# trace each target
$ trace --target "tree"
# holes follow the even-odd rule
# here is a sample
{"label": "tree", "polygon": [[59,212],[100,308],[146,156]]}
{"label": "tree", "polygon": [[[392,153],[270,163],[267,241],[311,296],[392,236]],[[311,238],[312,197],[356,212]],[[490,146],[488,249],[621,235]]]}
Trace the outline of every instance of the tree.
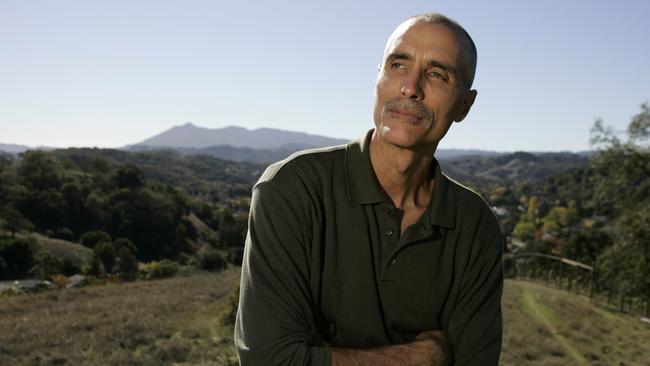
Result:
{"label": "tree", "polygon": [[117,257],[116,272],[121,279],[130,281],[136,279],[138,274],[138,263],[136,258],[133,252],[126,246],[120,246],[117,252]]}
{"label": "tree", "polygon": [[117,259],[117,256],[115,248],[110,242],[104,241],[97,244],[93,249],[97,256],[101,262],[104,268],[107,273],[112,273]]}
{"label": "tree", "polygon": [[133,165],[126,165],[119,168],[115,174],[114,178],[113,178],[118,188],[123,189],[136,189],[140,188],[144,186],[145,180],[143,175],[141,171],[137,166]]}
{"label": "tree", "polygon": [[19,238],[14,239],[7,239],[0,241],[0,258],[2,258],[6,266],[4,276],[11,279],[25,276],[31,267],[33,262],[33,253],[31,248],[32,244],[30,240]]}
{"label": "tree", "polygon": [[47,189],[59,189],[61,182],[62,170],[58,161],[49,153],[42,151],[28,151],[21,154],[18,169],[18,174],[19,182],[31,190],[40,191]]}
{"label": "tree", "polygon": [[573,232],[567,241],[562,247],[560,253],[561,256],[590,265],[596,264],[598,258],[604,250],[612,245],[612,240],[609,234],[602,230],[593,229],[595,230],[581,231]]}
{"label": "tree", "polygon": [[63,272],[63,262],[58,258],[49,253],[45,252],[41,252],[35,257],[34,264],[29,271],[32,275],[39,279],[43,280],[47,280],[50,276],[55,274],[59,274]]}
{"label": "tree", "polygon": [[81,244],[85,246],[90,248],[94,248],[98,244],[104,242],[111,242],[111,238],[109,234],[103,231],[96,230],[94,231],[87,232],[80,236],[79,240]]}
{"label": "tree", "polygon": [[34,228],[33,224],[29,220],[24,218],[21,213],[12,206],[8,205],[0,208],[0,223],[4,229],[9,231],[11,234],[11,238],[14,238],[16,233],[23,230],[30,230]]}
{"label": "tree", "polygon": [[646,206],[625,213],[619,222],[614,245],[603,252],[598,259],[598,267],[602,278],[609,282],[614,283],[625,292],[644,298],[646,301],[650,301],[650,207]]}
{"label": "tree", "polygon": [[650,138],[650,108],[648,107],[648,103],[643,103],[641,106],[641,112],[634,116],[627,129],[627,132],[630,142],[634,144],[639,144],[646,140]]}

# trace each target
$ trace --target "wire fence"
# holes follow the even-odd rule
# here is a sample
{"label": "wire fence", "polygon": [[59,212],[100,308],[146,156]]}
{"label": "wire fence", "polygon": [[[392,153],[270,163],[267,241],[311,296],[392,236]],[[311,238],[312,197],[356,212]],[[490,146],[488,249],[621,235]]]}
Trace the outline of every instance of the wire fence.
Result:
{"label": "wire fence", "polygon": [[561,289],[578,296],[587,296],[591,302],[597,305],[640,316],[650,317],[650,301],[630,294],[615,284],[607,282],[598,278],[597,271],[592,267],[576,261],[561,257],[539,253],[504,254],[504,270],[506,278],[522,279],[542,282],[549,286]]}

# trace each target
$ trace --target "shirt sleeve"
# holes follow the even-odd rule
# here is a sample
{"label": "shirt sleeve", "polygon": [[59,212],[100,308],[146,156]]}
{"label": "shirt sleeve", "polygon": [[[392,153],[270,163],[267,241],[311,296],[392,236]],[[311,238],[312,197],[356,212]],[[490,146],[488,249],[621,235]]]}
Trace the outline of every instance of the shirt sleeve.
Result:
{"label": "shirt sleeve", "polygon": [[449,328],[449,339],[454,359],[454,365],[459,366],[463,365],[474,366],[498,365],[501,350],[502,336],[502,324],[501,301],[503,286],[503,270],[502,266],[503,244],[503,238],[497,220],[490,211],[484,217],[479,224],[474,236],[473,250],[462,278],[461,287],[454,311],[451,317]]}
{"label": "shirt sleeve", "polygon": [[235,345],[242,365],[316,365],[329,366],[331,362],[330,350],[324,345],[323,338],[316,325],[313,302],[309,284],[309,249],[310,235],[305,222],[309,216],[307,210],[299,201],[298,194],[287,194],[269,182],[257,183],[253,191],[242,269],[239,307],[235,327]]}

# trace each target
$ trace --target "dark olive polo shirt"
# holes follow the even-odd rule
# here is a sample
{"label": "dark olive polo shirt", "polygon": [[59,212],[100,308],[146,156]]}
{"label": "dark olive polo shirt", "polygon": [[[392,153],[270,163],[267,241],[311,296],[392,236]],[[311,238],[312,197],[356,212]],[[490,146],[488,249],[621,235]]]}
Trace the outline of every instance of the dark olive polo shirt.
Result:
{"label": "dark olive polo shirt", "polygon": [[368,148],[371,130],[364,139],[342,146],[301,152],[269,167],[254,187],[242,271],[240,301],[235,330],[235,342],[242,365],[331,365],[331,355],[327,346],[366,348],[412,341],[422,331],[437,329],[447,334],[456,365],[497,365],[500,353],[502,326],[500,302],[503,283],[501,260],[503,245],[498,222],[486,203],[477,194],[446,177],[434,159],[430,174],[434,182],[432,197],[428,207],[418,221],[400,235],[396,208],[381,188],[374,174]]}

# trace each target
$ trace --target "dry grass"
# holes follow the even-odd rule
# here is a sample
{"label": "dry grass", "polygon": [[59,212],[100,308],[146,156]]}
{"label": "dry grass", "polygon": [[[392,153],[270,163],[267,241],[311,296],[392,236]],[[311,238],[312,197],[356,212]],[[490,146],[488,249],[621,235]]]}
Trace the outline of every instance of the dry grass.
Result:
{"label": "dry grass", "polygon": [[201,273],[190,276],[158,281],[152,281],[64,290],[34,295],[23,295],[2,299],[0,305],[0,365],[220,365],[232,363],[236,356],[232,347],[232,330],[219,324],[219,314],[227,301],[227,295],[240,277],[238,269],[230,269],[220,274]]}
{"label": "dry grass", "polygon": [[641,322],[637,317],[613,312],[593,306],[587,298],[574,296],[540,284],[508,280],[505,287],[503,303],[504,315],[504,341],[501,361],[503,365],[650,365],[650,326]]}
{"label": "dry grass", "polygon": [[[232,328],[221,324],[222,315],[228,307],[229,294],[238,282],[240,272],[236,267],[218,274],[200,272],[190,276],[164,280],[74,289],[0,299],[0,365],[237,365],[236,357],[232,343]],[[534,283],[507,280],[503,303],[505,328],[502,365],[650,365],[650,327],[634,317],[594,307],[588,300]]]}

